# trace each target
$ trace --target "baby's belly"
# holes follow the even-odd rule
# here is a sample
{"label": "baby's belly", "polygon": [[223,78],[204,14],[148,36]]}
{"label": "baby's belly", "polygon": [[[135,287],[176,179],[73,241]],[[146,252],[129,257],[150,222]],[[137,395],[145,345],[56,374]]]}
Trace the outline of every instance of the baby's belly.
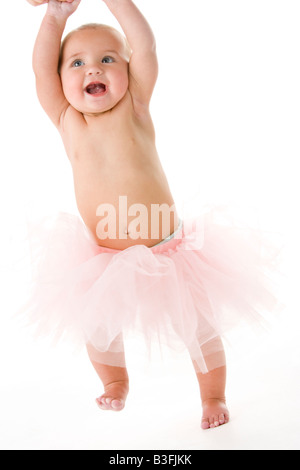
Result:
{"label": "baby's belly", "polygon": [[179,221],[174,202],[168,184],[163,175],[149,178],[144,176],[137,178],[131,178],[111,179],[104,184],[92,184],[83,192],[78,184],[75,190],[78,208],[84,222],[92,233],[98,245],[120,250],[127,248],[134,245],[141,244],[151,247],[163,240],[177,229]]}

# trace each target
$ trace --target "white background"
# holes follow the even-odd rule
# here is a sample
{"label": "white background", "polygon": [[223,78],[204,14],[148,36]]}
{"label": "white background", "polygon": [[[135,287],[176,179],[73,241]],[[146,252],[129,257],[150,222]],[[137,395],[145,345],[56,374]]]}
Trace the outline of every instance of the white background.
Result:
{"label": "white background", "polygon": [[[0,363],[0,449],[299,449],[300,436],[299,377],[299,303],[298,299],[299,177],[300,74],[299,57],[300,33],[299,29],[300,7],[299,0],[137,0],[137,4],[148,19],[157,38],[160,75],[152,103],[152,115],[156,125],[158,149],[175,199],[179,207],[189,200],[235,204],[258,212],[262,225],[284,237],[286,245],[283,262],[285,277],[282,287],[287,307],[273,333],[240,363],[229,363],[228,398],[232,419],[229,425],[207,432],[200,430],[201,410],[196,381],[188,357],[163,363],[157,358],[145,369],[135,365],[135,356],[127,359],[132,364],[131,391],[126,410],[119,414],[101,413],[92,400],[102,392],[99,381],[83,353],[73,357],[66,344],[52,350],[44,341],[34,342],[12,316],[24,286],[22,275],[11,273],[10,258],[19,253],[27,216],[60,210],[75,211],[71,170],[58,134],[37,101],[31,63],[33,44],[46,6],[33,8],[24,0],[9,1],[1,8],[1,152],[0,167],[1,223],[0,276],[1,282]],[[67,31],[86,22],[100,22],[118,26],[101,0],[82,0],[79,9],[69,21]]]}

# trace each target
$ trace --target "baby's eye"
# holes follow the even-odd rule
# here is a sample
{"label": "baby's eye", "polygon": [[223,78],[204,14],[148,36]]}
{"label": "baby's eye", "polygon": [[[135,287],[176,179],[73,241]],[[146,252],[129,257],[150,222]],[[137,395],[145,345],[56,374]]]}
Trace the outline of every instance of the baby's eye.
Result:
{"label": "baby's eye", "polygon": [[112,57],[108,56],[107,56],[102,59],[102,63],[113,63],[114,61],[114,59]]}
{"label": "baby's eye", "polygon": [[78,59],[76,60],[72,63],[73,68],[74,67],[79,67],[83,65],[84,64],[82,60]]}

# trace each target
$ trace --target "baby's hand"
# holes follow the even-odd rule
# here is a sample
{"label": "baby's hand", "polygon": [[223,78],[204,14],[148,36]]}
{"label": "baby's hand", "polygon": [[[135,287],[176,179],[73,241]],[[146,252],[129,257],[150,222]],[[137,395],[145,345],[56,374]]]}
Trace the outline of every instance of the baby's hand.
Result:
{"label": "baby's hand", "polygon": [[51,14],[49,15],[54,16],[57,18],[67,18],[75,12],[79,5],[81,1],[82,0],[48,0],[44,3],[48,3],[47,14]]}
{"label": "baby's hand", "polygon": [[43,4],[48,3],[48,0],[27,0],[27,2],[34,6],[38,6]]}
{"label": "baby's hand", "polygon": [[[34,6],[38,6],[46,3],[49,3],[49,0],[27,0],[28,2],[29,3]],[[56,1],[63,2],[71,3],[74,1],[72,0],[58,0]]]}

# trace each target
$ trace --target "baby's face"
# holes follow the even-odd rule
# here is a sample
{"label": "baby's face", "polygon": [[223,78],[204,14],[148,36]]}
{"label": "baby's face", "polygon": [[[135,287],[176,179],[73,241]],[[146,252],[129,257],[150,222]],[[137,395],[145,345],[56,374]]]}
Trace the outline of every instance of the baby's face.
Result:
{"label": "baby's face", "polygon": [[122,38],[118,33],[108,29],[102,29],[98,28],[80,30],[73,33],[66,43],[63,52],[60,71],[61,79],[64,93],[67,100],[74,108],[84,114],[88,114],[95,115],[112,109],[124,96],[128,88],[128,66],[129,58],[126,49],[125,43]]}

